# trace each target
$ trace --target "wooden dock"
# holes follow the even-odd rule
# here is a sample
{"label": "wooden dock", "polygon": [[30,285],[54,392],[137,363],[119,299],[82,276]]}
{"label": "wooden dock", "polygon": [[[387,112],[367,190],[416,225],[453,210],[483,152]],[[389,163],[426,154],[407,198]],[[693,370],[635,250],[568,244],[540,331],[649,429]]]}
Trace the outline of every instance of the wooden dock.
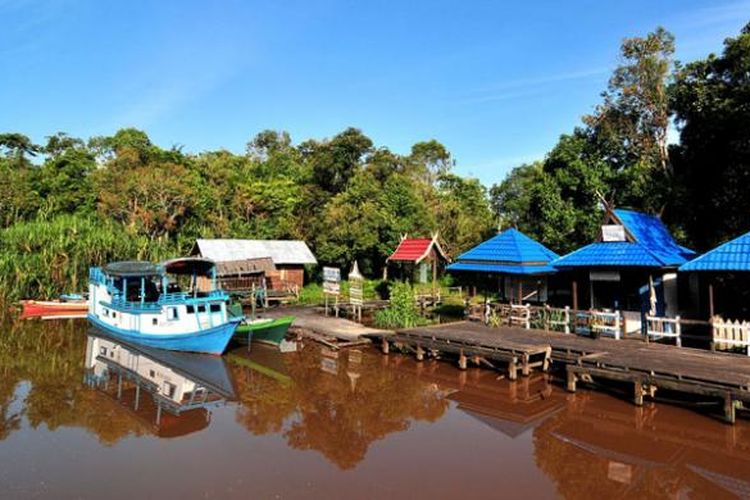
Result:
{"label": "wooden dock", "polygon": [[319,342],[333,349],[358,346],[370,343],[369,337],[380,337],[393,333],[385,330],[368,327],[347,319],[333,316],[325,316],[320,308],[312,307],[282,307],[268,310],[258,316],[276,318],[286,316],[294,316],[295,320],[290,328],[290,331]]}
{"label": "wooden dock", "polygon": [[571,334],[509,327],[492,328],[479,323],[464,321],[398,331],[394,335],[380,335],[383,350],[386,354],[393,346],[416,355],[418,361],[430,356],[438,358],[447,354],[457,356],[459,367],[465,369],[469,363],[506,371],[509,379],[515,380],[519,371],[525,376],[535,369],[546,372],[551,366],[564,370],[567,389],[574,393],[578,382],[588,383],[605,380],[632,386],[633,402],[642,406],[645,397],[654,397],[657,391],[663,391],[706,398],[722,403],[725,421],[735,422],[736,409],[750,402],[750,357],[632,340],[592,339]]}

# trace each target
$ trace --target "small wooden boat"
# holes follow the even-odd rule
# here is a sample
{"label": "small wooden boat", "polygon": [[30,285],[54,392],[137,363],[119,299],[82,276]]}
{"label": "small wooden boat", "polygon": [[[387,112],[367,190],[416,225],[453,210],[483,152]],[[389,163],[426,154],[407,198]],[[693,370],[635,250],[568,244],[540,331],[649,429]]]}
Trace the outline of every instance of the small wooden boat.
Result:
{"label": "small wooden boat", "polygon": [[289,328],[295,319],[294,315],[280,318],[272,318],[248,320],[238,326],[235,332],[235,338],[241,342],[254,341],[278,346],[284,338]]}
{"label": "small wooden boat", "polygon": [[53,300],[47,301],[25,300],[21,301],[22,309],[21,319],[55,317],[85,317],[88,310],[88,301],[82,298],[74,300]]}

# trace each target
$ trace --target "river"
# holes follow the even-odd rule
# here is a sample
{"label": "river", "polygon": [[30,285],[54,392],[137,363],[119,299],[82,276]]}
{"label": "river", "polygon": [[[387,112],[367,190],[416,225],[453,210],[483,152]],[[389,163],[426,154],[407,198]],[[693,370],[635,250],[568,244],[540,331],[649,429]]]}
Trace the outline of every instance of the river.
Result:
{"label": "river", "polygon": [[221,358],[160,352],[123,345],[98,335],[82,321],[8,324],[0,332],[0,499],[49,498],[433,498],[464,497],[601,498],[620,497],[663,498],[750,497],[750,421],[745,417],[731,427],[693,410],[664,404],[648,404],[639,409],[612,396],[583,389],[570,395],[539,373],[511,384],[490,370],[470,369],[462,372],[446,362],[416,362],[410,357],[368,349],[331,352],[312,342],[286,355],[261,345],[235,348]]}

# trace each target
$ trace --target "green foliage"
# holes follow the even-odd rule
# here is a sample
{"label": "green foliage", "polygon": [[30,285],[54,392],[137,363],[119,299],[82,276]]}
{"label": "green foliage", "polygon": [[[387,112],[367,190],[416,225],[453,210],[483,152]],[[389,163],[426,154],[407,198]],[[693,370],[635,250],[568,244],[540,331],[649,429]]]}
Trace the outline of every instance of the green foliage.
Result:
{"label": "green foliage", "polygon": [[375,313],[374,318],[374,322],[378,327],[388,329],[411,328],[426,323],[426,320],[421,316],[414,297],[414,291],[408,283],[398,282],[393,282],[390,287],[390,299],[388,307]]}

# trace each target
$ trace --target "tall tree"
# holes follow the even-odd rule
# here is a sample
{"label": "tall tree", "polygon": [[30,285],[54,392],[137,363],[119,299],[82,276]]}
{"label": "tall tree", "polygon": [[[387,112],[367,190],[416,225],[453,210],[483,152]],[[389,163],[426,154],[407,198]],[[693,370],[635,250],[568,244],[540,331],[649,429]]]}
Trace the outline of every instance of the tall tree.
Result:
{"label": "tall tree", "polygon": [[726,39],[723,52],[720,56],[713,55],[680,68],[671,90],[671,102],[680,132],[680,143],[672,149],[676,178],[679,191],[676,197],[677,205],[671,219],[683,225],[691,243],[698,249],[705,249],[750,230],[750,133],[750,23],[742,29],[739,37]]}

